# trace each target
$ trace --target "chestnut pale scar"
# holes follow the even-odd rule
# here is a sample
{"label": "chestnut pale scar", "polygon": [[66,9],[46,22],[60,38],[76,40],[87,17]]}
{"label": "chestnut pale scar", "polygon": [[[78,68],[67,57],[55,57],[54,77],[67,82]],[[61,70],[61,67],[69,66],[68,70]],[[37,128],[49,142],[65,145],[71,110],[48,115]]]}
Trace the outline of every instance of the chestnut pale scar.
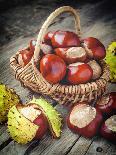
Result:
{"label": "chestnut pale scar", "polygon": [[90,106],[85,104],[81,104],[77,106],[75,106],[70,115],[70,121],[73,125],[78,127],[79,128],[83,128],[85,127],[91,122],[95,119],[96,115],[96,110],[94,107],[90,107]]}

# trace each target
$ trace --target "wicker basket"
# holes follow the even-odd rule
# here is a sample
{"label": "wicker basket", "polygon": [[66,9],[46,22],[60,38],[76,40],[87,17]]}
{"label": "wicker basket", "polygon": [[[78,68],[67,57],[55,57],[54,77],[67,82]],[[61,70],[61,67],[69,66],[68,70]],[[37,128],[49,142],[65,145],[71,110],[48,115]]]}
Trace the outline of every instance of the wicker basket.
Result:
{"label": "wicker basket", "polygon": [[90,101],[102,95],[105,91],[107,83],[109,79],[109,73],[110,75],[109,68],[105,63],[104,61],[101,61],[101,65],[102,67],[103,73],[100,78],[93,82],[88,83],[84,84],[74,85],[64,85],[57,83],[59,84],[51,84],[45,80],[37,68],[36,63],[37,62],[40,60],[40,51],[41,47],[40,46],[43,40],[45,34],[48,27],[53,21],[57,16],[64,12],[69,12],[74,16],[75,22],[75,27],[76,33],[79,37],[81,35],[80,30],[80,20],[77,11],[72,8],[68,6],[64,6],[57,9],[49,16],[41,28],[37,39],[37,43],[35,48],[34,55],[30,62],[23,68],[19,65],[17,60],[19,52],[18,52],[13,56],[12,56],[10,60],[10,64],[13,69],[14,70],[16,79],[18,79],[23,85],[32,89],[33,91],[50,96],[51,97],[55,100],[62,104],[74,103],[80,101]]}

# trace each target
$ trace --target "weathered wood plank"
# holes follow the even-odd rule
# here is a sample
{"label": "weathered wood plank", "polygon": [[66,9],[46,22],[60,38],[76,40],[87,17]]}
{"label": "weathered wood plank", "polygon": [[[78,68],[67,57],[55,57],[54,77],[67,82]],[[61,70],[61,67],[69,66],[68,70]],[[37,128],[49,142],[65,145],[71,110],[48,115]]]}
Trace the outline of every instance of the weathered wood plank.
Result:
{"label": "weathered wood plank", "polygon": [[[115,146],[111,143],[107,141],[101,137],[96,137],[92,144],[90,146],[87,152],[86,151],[86,155],[94,155],[92,154],[99,155],[106,155],[108,152],[107,153],[108,149],[112,146],[113,147]],[[116,152],[114,152],[115,153],[116,155]]]}
{"label": "weathered wood plank", "polygon": [[9,134],[8,134],[7,130],[5,130],[0,137],[0,145],[1,145],[10,138]]}
{"label": "weathered wood plank", "polygon": [[90,146],[94,139],[89,139],[82,137],[80,137],[73,147],[70,151],[70,152],[67,153],[67,155],[85,155],[85,154]]}
{"label": "weathered wood plank", "polygon": [[13,141],[9,143],[5,148],[4,150],[3,148],[0,152],[0,155],[12,155],[10,154],[15,155],[23,155],[25,151],[26,147],[26,145],[20,145],[17,143]]}
{"label": "weathered wood plank", "polygon": [[0,125],[0,137],[2,134],[6,129],[6,125]]}
{"label": "weathered wood plank", "polygon": [[[116,145],[112,145],[111,143],[111,145],[107,150],[107,151],[106,155],[116,155]],[[107,143],[109,143],[108,141]]]}

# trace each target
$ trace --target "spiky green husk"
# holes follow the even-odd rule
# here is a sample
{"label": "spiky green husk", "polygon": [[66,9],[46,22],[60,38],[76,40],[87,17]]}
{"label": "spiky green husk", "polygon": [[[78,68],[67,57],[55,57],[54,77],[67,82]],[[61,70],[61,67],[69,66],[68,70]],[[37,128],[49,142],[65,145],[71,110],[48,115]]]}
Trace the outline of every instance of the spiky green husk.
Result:
{"label": "spiky green husk", "polygon": [[13,89],[11,89],[7,88],[4,84],[0,84],[0,123],[1,123],[7,120],[7,114],[10,108],[14,105],[18,104],[19,102],[19,96],[15,93]]}
{"label": "spiky green husk", "polygon": [[22,115],[19,112],[16,107],[17,106],[14,106],[9,110],[8,115],[8,131],[9,131],[12,138],[17,142],[23,144],[25,144],[29,142],[34,138],[39,127],[33,123],[31,122]]}
{"label": "spiky green husk", "polygon": [[116,42],[112,42],[109,46],[107,50],[106,56],[105,60],[106,62],[110,67],[110,78],[111,82],[116,82]]}
{"label": "spiky green husk", "polygon": [[44,99],[42,98],[37,99],[33,98],[33,100],[29,103],[34,103],[38,105],[39,107],[44,113],[48,119],[49,125],[51,131],[53,136],[56,138],[60,137],[61,133],[62,120],[59,113],[58,114],[57,110],[55,110],[53,106]]}

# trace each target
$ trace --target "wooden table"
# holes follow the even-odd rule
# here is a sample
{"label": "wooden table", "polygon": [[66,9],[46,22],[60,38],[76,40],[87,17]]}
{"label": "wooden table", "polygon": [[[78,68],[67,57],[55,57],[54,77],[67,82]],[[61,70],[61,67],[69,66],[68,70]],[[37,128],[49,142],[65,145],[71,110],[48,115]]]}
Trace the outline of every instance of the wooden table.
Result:
{"label": "wooden table", "polygon": [[[6,22],[5,29],[8,29],[8,34],[12,33],[12,37],[11,41],[6,42],[4,46],[1,47],[0,54],[0,82],[2,82],[10,87],[14,88],[20,96],[23,103],[29,101],[32,97],[34,95],[39,98],[39,95],[26,88],[21,87],[20,83],[15,80],[12,70],[10,69],[9,62],[10,57],[18,50],[21,49],[27,45],[30,39],[36,36],[39,29],[42,23],[46,18],[49,14],[51,12],[58,6],[54,2],[51,6],[47,5],[37,4],[33,3],[32,5],[27,5],[22,7],[18,7],[14,9],[2,14],[3,17],[7,17],[8,19]],[[22,145],[18,144],[11,139],[7,131],[7,125],[0,125],[0,155],[29,155],[27,154],[36,155],[86,155],[116,155],[116,149],[115,145],[109,142],[103,138],[99,136],[99,135],[91,139],[86,139],[79,135],[72,133],[67,127],[64,123],[63,131],[60,139],[56,140],[51,138],[49,133],[41,140],[35,141],[30,143],[26,145]],[[75,8],[80,8],[80,14],[83,36],[84,37],[89,36],[93,36],[98,38],[104,43],[106,47],[116,36],[114,22],[115,24],[114,12],[111,13],[109,9],[110,5],[107,1],[103,1],[94,4],[90,3],[79,4],[75,4]],[[70,15],[63,15],[56,21],[55,21],[51,27],[54,31],[57,27],[57,29],[66,28],[72,29],[73,22]],[[60,105],[52,101],[53,104],[56,105],[56,108],[62,115],[65,118],[67,114],[67,109]],[[116,84],[109,84],[108,91],[116,91]]]}

